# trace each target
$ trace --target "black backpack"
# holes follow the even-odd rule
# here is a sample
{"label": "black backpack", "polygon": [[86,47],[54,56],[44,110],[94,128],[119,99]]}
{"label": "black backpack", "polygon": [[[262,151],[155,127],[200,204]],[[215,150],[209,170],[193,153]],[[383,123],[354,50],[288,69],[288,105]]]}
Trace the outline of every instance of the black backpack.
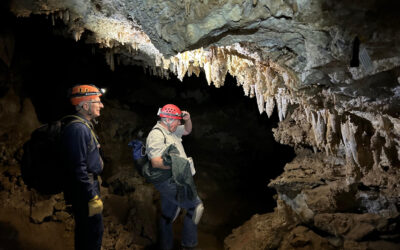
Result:
{"label": "black backpack", "polygon": [[63,129],[73,123],[79,122],[83,123],[91,129],[85,120],[78,116],[70,115],[71,116],[66,116],[59,120],[45,124],[33,131],[29,140],[23,146],[24,151],[21,164],[21,174],[23,180],[30,190],[32,188],[43,194],[57,194],[62,192],[65,184],[66,168],[63,158],[61,139]]}
{"label": "black backpack", "polygon": [[[128,146],[132,147],[132,153],[134,165],[139,174],[143,177],[149,182],[152,182],[152,175],[153,169],[146,153],[146,147],[144,142],[140,139],[136,139],[131,141],[128,145]],[[153,128],[157,130],[158,130],[163,134],[164,138],[164,144],[166,143],[166,139],[164,134],[161,129],[157,128]]]}

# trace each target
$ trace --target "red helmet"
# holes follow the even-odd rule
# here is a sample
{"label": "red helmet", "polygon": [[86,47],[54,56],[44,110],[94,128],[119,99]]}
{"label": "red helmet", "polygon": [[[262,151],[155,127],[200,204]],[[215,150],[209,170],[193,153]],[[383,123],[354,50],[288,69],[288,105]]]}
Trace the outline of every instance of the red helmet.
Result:
{"label": "red helmet", "polygon": [[176,105],[172,104],[168,104],[159,109],[158,114],[160,117],[176,119],[182,119],[182,113],[181,111]]}

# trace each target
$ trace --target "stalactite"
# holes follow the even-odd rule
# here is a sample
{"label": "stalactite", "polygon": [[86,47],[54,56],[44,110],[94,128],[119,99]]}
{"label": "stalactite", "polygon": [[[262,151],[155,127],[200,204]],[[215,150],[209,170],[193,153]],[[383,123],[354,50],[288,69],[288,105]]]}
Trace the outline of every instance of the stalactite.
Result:
{"label": "stalactite", "polygon": [[245,85],[243,84],[242,86],[244,91],[244,95],[247,96],[249,96],[250,88],[250,86],[249,85]]}
{"label": "stalactite", "polygon": [[173,74],[177,75],[178,69],[179,59],[176,57],[172,57],[174,58],[171,58],[172,69],[171,70]]}
{"label": "stalactite", "polygon": [[278,88],[277,92],[275,95],[275,99],[277,104],[278,114],[279,120],[282,121],[286,116],[288,101],[285,93],[285,89],[283,88]]}
{"label": "stalactite", "polygon": [[323,112],[317,111],[318,112],[311,111],[311,123],[313,131],[316,144],[317,147],[320,148],[324,148],[325,146],[326,129],[326,125],[323,118],[321,114]]}
{"label": "stalactite", "polygon": [[227,66],[227,61],[222,50],[215,48],[212,51],[212,58],[211,69],[212,71],[211,76],[211,80],[214,84],[214,86],[218,88],[224,85],[225,78],[228,71]]}
{"label": "stalactite", "polygon": [[177,77],[181,82],[187,71],[187,64],[186,66],[187,58],[187,54],[186,52],[184,53],[178,53],[178,55],[176,56],[178,60],[176,61],[177,63]]}
{"label": "stalactite", "polygon": [[249,84],[250,88],[250,92],[249,95],[250,93],[249,97],[252,98],[255,96],[255,85],[253,84]]}
{"label": "stalactite", "polygon": [[108,46],[108,48],[112,47],[110,44],[110,39],[105,39],[105,44],[107,48]]}
{"label": "stalactite", "polygon": [[132,45],[133,48],[136,52],[139,48],[139,46],[137,42],[133,42]]}
{"label": "stalactite", "polygon": [[115,70],[114,55],[113,49],[111,49],[107,51],[105,55],[106,57],[106,61],[108,65],[109,65],[111,70],[113,71]]}
{"label": "stalactite", "polygon": [[257,101],[258,108],[261,115],[265,110],[265,98],[267,97],[266,93],[266,89],[263,87],[265,86],[262,72],[262,68],[258,63],[257,67],[256,80],[255,88],[255,92]]}
{"label": "stalactite", "polygon": [[204,69],[206,77],[206,78],[208,85],[211,85],[211,63],[207,61],[204,65]]}
{"label": "stalactite", "polygon": [[270,96],[266,99],[266,105],[265,109],[268,116],[270,118],[273,112],[275,105],[274,98]]}
{"label": "stalactite", "polygon": [[336,129],[336,122],[337,118],[335,113],[333,112],[334,113],[329,113],[328,118],[329,124],[333,133],[337,133],[338,131]]}
{"label": "stalactite", "polygon": [[346,155],[346,159],[351,160],[358,164],[359,164],[358,159],[357,147],[357,143],[354,135],[357,131],[357,126],[355,126],[347,117],[347,120],[343,123],[341,123],[341,129],[342,139],[345,149]]}
{"label": "stalactite", "polygon": [[336,128],[336,124],[337,118],[335,113],[334,112],[332,113],[328,111],[327,112],[327,116],[326,135],[326,152],[331,154],[337,151],[337,145],[339,141],[337,137],[338,130],[337,132]]}
{"label": "stalactite", "polygon": [[277,94],[276,93],[275,98],[276,101],[278,114],[279,120],[280,121],[284,120],[283,119],[282,110],[282,103],[281,98],[279,94]]}
{"label": "stalactite", "polygon": [[189,77],[192,75],[193,71],[193,62],[189,62],[189,64],[188,68],[187,73]]}
{"label": "stalactite", "polygon": [[74,37],[76,42],[79,41],[80,37],[80,34],[78,32],[74,32]]}
{"label": "stalactite", "polygon": [[164,70],[168,70],[170,69],[171,61],[170,59],[165,59],[163,56],[162,58],[162,62],[163,68]]}
{"label": "stalactite", "polygon": [[162,57],[158,55],[156,55],[155,62],[156,66],[161,68],[161,66],[163,62],[162,61]]}
{"label": "stalactite", "polygon": [[66,10],[63,16],[63,20],[66,25],[69,21],[70,19],[70,17],[69,10]]}
{"label": "stalactite", "polygon": [[72,31],[73,33],[74,38],[76,42],[80,40],[82,33],[83,35],[84,29],[82,29],[76,30],[76,29]]}
{"label": "stalactite", "polygon": [[304,111],[306,115],[306,118],[309,123],[311,123],[311,112],[309,107],[305,106],[304,107]]}
{"label": "stalactite", "polygon": [[[287,96],[289,95],[284,94],[281,96],[282,104],[282,114],[283,118],[285,118],[287,113],[287,110],[289,102],[290,97]],[[283,93],[285,91],[282,87],[281,89]]]}
{"label": "stalactite", "polygon": [[205,57],[203,52],[203,48],[201,48],[195,51],[195,54],[194,59],[195,57],[194,66],[197,67],[203,67],[205,62]]}
{"label": "stalactite", "polygon": [[320,110],[318,111],[323,119],[325,124],[327,124],[327,121],[328,117],[327,119],[328,114],[326,113],[329,112],[325,109]]}
{"label": "stalactite", "polygon": [[186,52],[188,54],[187,57],[187,63],[186,61],[187,69],[187,73],[189,77],[193,74],[193,70],[194,66],[193,65],[195,60],[195,56],[194,53]]}
{"label": "stalactite", "polygon": [[255,91],[259,112],[261,115],[264,111],[264,97],[262,92],[262,88],[261,90],[260,85],[255,85]]}

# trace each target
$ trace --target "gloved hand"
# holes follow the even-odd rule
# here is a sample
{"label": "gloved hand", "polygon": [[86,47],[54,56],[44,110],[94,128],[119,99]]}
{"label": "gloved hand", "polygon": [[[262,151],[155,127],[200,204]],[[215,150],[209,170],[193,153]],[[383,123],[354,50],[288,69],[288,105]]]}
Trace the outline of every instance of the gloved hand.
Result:
{"label": "gloved hand", "polygon": [[95,196],[95,197],[91,199],[88,203],[89,215],[89,217],[93,216],[97,214],[101,214],[103,210],[103,203],[101,199],[100,199],[98,195]]}

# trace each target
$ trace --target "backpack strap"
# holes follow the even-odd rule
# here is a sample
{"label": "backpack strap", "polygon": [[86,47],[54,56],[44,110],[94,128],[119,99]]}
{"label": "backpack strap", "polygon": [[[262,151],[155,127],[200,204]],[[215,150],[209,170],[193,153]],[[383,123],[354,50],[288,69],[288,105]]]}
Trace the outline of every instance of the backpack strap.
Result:
{"label": "backpack strap", "polygon": [[158,130],[163,134],[164,138],[164,144],[166,144],[166,137],[164,133],[161,129],[156,127],[156,128],[151,129],[154,130]]}
{"label": "backpack strap", "polygon": [[95,141],[97,146],[99,143],[97,137],[90,125],[88,124],[86,120],[78,116],[74,115],[66,115],[68,116],[64,116],[61,120],[64,120],[69,118],[73,118],[74,119],[68,122],[68,123],[64,125],[64,127],[65,129],[68,125],[79,122],[79,123],[83,123],[85,125],[90,129],[92,136],[92,137]]}

